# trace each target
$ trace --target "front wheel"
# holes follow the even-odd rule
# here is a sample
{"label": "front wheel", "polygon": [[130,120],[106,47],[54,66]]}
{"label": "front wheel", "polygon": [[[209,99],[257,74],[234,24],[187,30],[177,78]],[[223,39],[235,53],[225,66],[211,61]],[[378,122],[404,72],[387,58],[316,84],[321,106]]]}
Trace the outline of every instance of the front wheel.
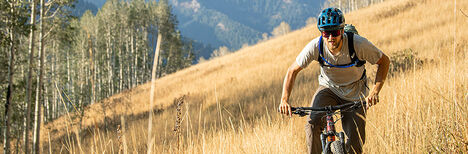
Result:
{"label": "front wheel", "polygon": [[345,154],[345,152],[342,141],[333,141],[330,146],[331,148],[331,152],[334,154]]}

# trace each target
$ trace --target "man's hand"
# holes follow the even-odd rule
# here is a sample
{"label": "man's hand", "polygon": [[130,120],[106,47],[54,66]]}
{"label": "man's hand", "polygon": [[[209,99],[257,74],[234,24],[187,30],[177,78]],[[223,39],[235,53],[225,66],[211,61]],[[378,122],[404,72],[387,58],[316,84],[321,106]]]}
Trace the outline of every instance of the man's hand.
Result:
{"label": "man's hand", "polygon": [[379,96],[378,98],[379,93],[382,88],[386,78],[389,68],[390,61],[388,57],[384,53],[377,63],[378,65],[377,73],[376,74],[375,85],[370,94],[367,96],[366,101],[367,101],[366,110],[370,108],[369,107],[374,105],[378,103],[379,101]]}
{"label": "man's hand", "polygon": [[291,108],[288,102],[284,101],[283,100],[279,106],[278,111],[282,114],[286,114],[291,117],[292,114],[291,109]]}
{"label": "man's hand", "polygon": [[296,62],[292,62],[294,63],[289,67],[283,83],[283,88],[281,100],[281,104],[279,106],[278,111],[282,114],[286,114],[290,116],[292,115],[291,108],[288,102],[288,99],[293,87],[294,82],[297,75],[302,69]]}
{"label": "man's hand", "polygon": [[378,103],[379,102],[379,98],[377,93],[373,92],[372,92],[367,96],[366,101],[367,101],[366,110],[367,110],[372,106]]}

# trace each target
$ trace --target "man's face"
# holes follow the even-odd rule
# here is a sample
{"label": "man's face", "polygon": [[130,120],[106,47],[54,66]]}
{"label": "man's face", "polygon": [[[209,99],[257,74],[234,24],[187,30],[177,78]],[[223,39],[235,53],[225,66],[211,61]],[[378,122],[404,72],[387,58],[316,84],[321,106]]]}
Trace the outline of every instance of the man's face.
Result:
{"label": "man's face", "polygon": [[329,48],[329,49],[333,50],[338,49],[342,40],[342,35],[344,31],[342,29],[340,30],[326,31],[322,31],[322,36],[324,39],[326,43]]}

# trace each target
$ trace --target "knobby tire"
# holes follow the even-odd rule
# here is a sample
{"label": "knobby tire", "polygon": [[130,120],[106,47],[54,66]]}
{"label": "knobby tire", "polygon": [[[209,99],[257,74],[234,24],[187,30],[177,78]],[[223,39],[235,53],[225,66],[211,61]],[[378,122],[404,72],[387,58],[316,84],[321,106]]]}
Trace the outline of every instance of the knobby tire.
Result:
{"label": "knobby tire", "polygon": [[336,141],[332,142],[330,146],[331,150],[332,153],[335,154],[345,154],[345,151],[343,146],[342,141]]}

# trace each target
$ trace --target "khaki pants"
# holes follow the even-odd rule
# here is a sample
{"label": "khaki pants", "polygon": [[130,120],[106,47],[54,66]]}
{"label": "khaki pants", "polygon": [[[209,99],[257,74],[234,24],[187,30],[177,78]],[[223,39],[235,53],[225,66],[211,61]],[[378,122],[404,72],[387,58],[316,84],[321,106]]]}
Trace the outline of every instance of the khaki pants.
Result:
{"label": "khaki pants", "polygon": [[[362,153],[362,147],[365,142],[365,115],[363,109],[359,109],[354,112],[341,112],[342,118],[342,126],[346,137],[347,135],[346,144],[346,151],[349,153]],[[310,154],[320,154],[322,151],[321,144],[320,135],[323,129],[326,125],[325,113],[316,113],[312,112],[310,117],[307,120],[305,127],[308,150]],[[337,105],[351,102],[340,98],[329,89],[323,86],[320,86],[314,95],[314,98],[311,104],[312,107],[322,107],[332,105]]]}

